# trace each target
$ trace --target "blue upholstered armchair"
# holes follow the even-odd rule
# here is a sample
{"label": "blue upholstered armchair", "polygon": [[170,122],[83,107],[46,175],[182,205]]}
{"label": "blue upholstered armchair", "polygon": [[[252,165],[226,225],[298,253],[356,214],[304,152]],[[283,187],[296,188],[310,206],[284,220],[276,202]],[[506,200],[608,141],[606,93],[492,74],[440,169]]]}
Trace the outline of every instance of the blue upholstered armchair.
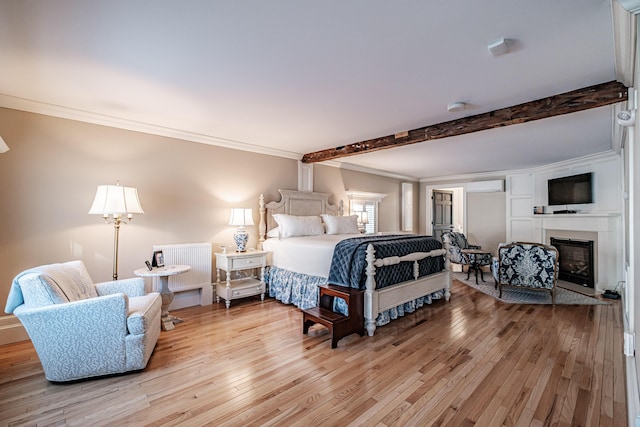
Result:
{"label": "blue upholstered armchair", "polygon": [[60,382],[143,369],[149,360],[160,333],[161,299],[157,292],[145,294],[143,278],[135,278],[94,284],[81,260],[64,263],[40,266],[21,273],[13,280],[5,311],[18,317],[24,326],[38,354],[48,380]]}
{"label": "blue upholstered armchair", "polygon": [[552,301],[555,305],[555,293],[559,269],[559,261],[558,252],[555,247],[537,243],[515,242],[510,244],[500,245],[498,249],[498,256],[492,266],[493,274],[496,281],[496,287],[499,291],[499,295],[501,299],[503,286],[523,287],[530,289],[547,291],[551,293]]}
{"label": "blue upholstered armchair", "polygon": [[[463,254],[461,250],[470,249],[481,249],[481,246],[469,244],[465,235],[459,232],[446,232],[442,234],[442,241],[448,253],[450,262],[465,265],[469,265],[469,258]],[[491,264],[491,256],[490,252],[485,254],[477,255],[474,260],[479,266]]]}

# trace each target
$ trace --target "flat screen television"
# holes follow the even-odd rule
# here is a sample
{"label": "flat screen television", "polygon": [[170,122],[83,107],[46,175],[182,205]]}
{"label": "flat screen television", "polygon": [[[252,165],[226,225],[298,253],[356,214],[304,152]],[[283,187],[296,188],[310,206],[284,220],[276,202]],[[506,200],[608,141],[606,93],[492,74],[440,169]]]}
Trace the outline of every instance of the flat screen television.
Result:
{"label": "flat screen television", "polygon": [[548,203],[550,206],[565,205],[593,203],[592,186],[592,173],[585,173],[576,175],[553,179],[548,180]]}

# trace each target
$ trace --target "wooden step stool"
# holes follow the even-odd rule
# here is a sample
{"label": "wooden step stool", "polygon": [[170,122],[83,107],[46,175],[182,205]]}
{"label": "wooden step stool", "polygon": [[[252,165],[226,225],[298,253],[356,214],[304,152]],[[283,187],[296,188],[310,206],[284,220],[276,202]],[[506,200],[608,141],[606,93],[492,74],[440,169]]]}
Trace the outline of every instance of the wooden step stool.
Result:
{"label": "wooden step stool", "polygon": [[[364,291],[352,288],[329,284],[319,286],[320,291],[319,300],[319,306],[303,310],[303,333],[307,335],[309,327],[316,323],[321,324],[328,328],[331,335],[331,348],[337,348],[337,342],[344,337],[354,333],[364,336]],[[345,300],[348,307],[348,316],[343,315],[332,311],[333,303],[335,297],[339,297]]]}

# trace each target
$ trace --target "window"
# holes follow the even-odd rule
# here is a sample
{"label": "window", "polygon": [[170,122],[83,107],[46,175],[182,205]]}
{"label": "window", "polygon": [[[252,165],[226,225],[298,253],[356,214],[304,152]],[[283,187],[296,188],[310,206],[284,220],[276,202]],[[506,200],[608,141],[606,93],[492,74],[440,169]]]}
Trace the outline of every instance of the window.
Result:
{"label": "window", "polygon": [[361,192],[355,191],[346,191],[349,199],[349,215],[358,215],[359,219],[358,224],[364,234],[374,234],[378,232],[378,203],[386,196],[385,194]]}
{"label": "window", "polygon": [[403,182],[402,185],[402,231],[413,231],[413,183]]}
{"label": "window", "polygon": [[350,205],[350,215],[358,215],[358,225],[365,234],[374,234],[377,228],[376,224],[377,212],[377,203],[364,200],[351,200]]}

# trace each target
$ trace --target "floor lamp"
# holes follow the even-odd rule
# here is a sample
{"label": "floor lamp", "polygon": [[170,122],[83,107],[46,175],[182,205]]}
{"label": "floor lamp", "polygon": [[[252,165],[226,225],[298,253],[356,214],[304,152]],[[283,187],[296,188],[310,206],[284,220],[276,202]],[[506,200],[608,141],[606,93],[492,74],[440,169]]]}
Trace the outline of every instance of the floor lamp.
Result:
{"label": "floor lamp", "polygon": [[121,187],[118,181],[116,185],[99,185],[92,205],[88,214],[101,214],[106,224],[114,223],[114,246],[113,269],[113,280],[117,280],[118,276],[118,257],[119,231],[121,223],[129,223],[133,218],[133,214],[142,214],[144,213],[139,200],[136,187]]}

